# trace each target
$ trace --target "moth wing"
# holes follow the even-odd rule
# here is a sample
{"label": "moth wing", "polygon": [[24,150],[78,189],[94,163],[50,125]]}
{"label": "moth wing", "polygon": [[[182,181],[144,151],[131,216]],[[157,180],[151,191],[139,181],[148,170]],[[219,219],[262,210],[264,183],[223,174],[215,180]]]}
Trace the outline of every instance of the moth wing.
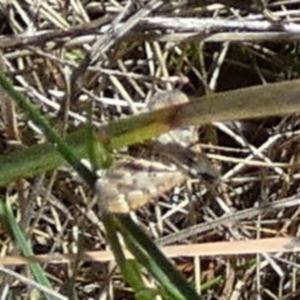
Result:
{"label": "moth wing", "polygon": [[118,162],[109,170],[103,179],[99,179],[96,184],[96,189],[100,203],[104,209],[112,213],[129,213],[130,210],[135,210],[140,208],[151,201],[153,198],[157,198],[177,185],[182,183],[186,178],[185,174],[174,166],[168,166],[158,162],[153,162],[141,159],[127,159]]}

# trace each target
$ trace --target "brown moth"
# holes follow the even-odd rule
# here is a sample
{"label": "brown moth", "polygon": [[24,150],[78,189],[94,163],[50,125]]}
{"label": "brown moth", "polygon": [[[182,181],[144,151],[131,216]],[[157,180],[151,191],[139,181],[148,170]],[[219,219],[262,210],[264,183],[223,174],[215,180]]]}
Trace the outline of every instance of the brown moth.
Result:
{"label": "brown moth", "polygon": [[[133,210],[137,210],[154,199],[162,195],[170,190],[177,185],[182,183],[190,176],[197,177],[205,175],[213,180],[218,177],[218,173],[210,164],[207,158],[201,153],[194,152],[189,147],[197,141],[197,132],[194,126],[182,127],[160,136],[156,140],[155,150],[160,152],[167,160],[168,163],[130,157],[122,158],[114,163],[106,172],[103,177],[98,179],[95,185],[96,194],[102,209],[111,213],[120,214],[126,214]],[[171,105],[181,104],[189,101],[188,97],[183,93],[177,90],[155,94],[148,103],[147,110],[152,110],[159,109]]]}
{"label": "brown moth", "polygon": [[153,199],[158,197],[170,190],[175,186],[184,182],[188,177],[174,165],[168,165],[158,162],[150,161],[143,159],[139,159],[128,157],[118,161],[109,168],[103,178],[99,178],[95,185],[96,192],[101,208],[106,211],[117,214],[127,214],[132,210],[136,210],[148,203]]}

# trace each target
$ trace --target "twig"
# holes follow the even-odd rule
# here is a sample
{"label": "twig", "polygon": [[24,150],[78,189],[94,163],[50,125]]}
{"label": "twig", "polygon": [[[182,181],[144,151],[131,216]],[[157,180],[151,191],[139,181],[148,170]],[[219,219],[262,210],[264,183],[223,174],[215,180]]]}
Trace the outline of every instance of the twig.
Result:
{"label": "twig", "polygon": [[210,230],[217,228],[221,226],[234,226],[235,222],[250,218],[262,214],[267,213],[276,209],[284,208],[288,207],[292,207],[300,204],[300,194],[296,195],[291,197],[278,200],[274,202],[265,204],[258,207],[250,208],[221,217],[218,219],[207,222],[203,224],[198,224],[169,235],[165,237],[160,238],[156,240],[157,244],[161,246],[181,241],[190,237],[194,235],[203,233]]}

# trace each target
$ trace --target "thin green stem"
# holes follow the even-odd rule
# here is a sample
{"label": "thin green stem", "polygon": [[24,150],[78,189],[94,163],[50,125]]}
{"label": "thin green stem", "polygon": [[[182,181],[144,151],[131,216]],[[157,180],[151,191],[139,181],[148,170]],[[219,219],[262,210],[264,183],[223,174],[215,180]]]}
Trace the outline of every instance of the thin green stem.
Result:
{"label": "thin green stem", "polygon": [[[56,131],[52,129],[50,125],[46,120],[32,104],[28,100],[28,99],[15,89],[10,81],[4,74],[1,70],[0,72],[0,84],[5,91],[18,105],[38,127],[42,130],[49,140],[59,152],[78,173],[92,186],[96,180],[96,176],[81,163],[80,164],[80,160],[73,151],[59,135]],[[31,159],[22,155],[23,160],[29,160]],[[43,154],[40,152],[40,160]]]}
{"label": "thin green stem", "polygon": [[[95,139],[97,144],[104,140],[104,145],[111,149],[115,149],[119,148],[153,138],[178,126],[199,125],[212,122],[259,117],[290,113],[300,111],[300,103],[299,99],[300,91],[300,81],[298,80],[284,82],[247,88],[232,91],[203,97],[189,103],[127,118],[115,121],[101,127]],[[8,155],[0,156],[0,187],[20,177],[29,177],[55,168],[62,164],[64,160],[59,153],[56,152],[50,144],[43,144],[20,150]],[[66,142],[78,157],[88,157],[86,129],[79,129],[78,131],[67,136]]]}

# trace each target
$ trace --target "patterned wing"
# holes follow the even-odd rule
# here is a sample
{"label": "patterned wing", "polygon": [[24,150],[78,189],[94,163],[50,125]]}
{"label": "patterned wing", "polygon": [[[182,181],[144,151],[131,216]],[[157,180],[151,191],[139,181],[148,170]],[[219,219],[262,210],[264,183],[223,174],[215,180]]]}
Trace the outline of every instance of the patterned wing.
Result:
{"label": "patterned wing", "polygon": [[96,184],[96,191],[103,209],[112,213],[120,213],[124,214],[141,207],[148,203],[153,199],[158,197],[165,193],[177,185],[180,184],[186,180],[185,174],[174,165],[166,165],[159,162],[154,162],[142,159],[135,159],[130,157],[116,162],[106,173],[103,178],[99,179]]}

